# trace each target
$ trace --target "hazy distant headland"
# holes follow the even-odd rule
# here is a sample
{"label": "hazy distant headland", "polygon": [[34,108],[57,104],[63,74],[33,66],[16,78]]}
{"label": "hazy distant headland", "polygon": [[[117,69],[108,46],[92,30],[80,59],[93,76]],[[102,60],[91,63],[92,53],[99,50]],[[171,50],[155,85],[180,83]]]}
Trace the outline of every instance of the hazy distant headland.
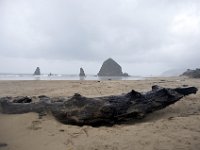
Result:
{"label": "hazy distant headland", "polygon": [[200,78],[200,69],[198,68],[194,70],[188,69],[186,69],[188,70],[184,72],[181,76],[187,76],[191,78]]}

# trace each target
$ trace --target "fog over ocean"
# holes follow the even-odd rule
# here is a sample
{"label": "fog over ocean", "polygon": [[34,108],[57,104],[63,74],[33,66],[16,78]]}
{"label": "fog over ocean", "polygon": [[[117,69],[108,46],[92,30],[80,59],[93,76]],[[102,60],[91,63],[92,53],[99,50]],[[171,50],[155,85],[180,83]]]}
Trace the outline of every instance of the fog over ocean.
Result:
{"label": "fog over ocean", "polygon": [[86,77],[79,77],[79,75],[71,74],[54,74],[50,76],[48,74],[44,74],[37,76],[32,75],[34,74],[15,74],[7,73],[4,73],[0,74],[0,80],[144,80],[145,78],[140,76],[136,76],[122,77],[99,77],[96,75],[86,75]]}

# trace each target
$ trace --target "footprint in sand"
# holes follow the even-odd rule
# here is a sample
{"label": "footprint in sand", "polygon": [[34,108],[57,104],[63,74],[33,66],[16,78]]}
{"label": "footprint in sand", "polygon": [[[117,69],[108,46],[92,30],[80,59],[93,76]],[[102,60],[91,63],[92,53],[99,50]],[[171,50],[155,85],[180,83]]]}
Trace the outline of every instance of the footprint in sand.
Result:
{"label": "footprint in sand", "polygon": [[35,120],[37,121],[32,121],[31,126],[28,127],[29,129],[34,130],[38,130],[42,128],[41,123],[41,121]]}
{"label": "footprint in sand", "polygon": [[86,135],[88,137],[89,136],[88,131],[88,129],[86,128],[81,128],[81,129],[73,132],[69,132],[67,133],[70,137],[75,138],[76,138],[82,135]]}
{"label": "footprint in sand", "polygon": [[74,144],[72,140],[71,139],[67,139],[65,143],[64,141],[64,143],[67,147],[68,150],[73,150],[74,148]]}

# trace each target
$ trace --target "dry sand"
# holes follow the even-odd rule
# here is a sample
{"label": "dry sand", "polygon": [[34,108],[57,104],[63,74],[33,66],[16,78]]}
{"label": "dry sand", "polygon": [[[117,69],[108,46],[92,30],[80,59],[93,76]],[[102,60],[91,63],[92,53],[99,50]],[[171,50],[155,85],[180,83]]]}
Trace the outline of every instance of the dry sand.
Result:
{"label": "dry sand", "polygon": [[[65,125],[58,122],[51,116],[47,116],[42,119],[38,119],[38,115],[34,113],[23,114],[19,115],[10,115],[0,114],[0,149],[5,150],[100,150],[166,150],[200,150],[200,91],[195,95],[191,95],[184,98],[175,104],[167,108],[148,115],[147,117],[140,121],[129,123],[131,124],[115,125],[112,127],[100,127],[96,128],[89,126],[85,126],[81,127],[69,125]],[[151,89],[151,86],[156,84],[166,87],[177,87],[184,85],[195,86],[200,89],[200,80],[196,79],[178,78],[152,78],[142,81],[103,81],[99,82],[95,81],[0,81],[0,96],[35,96],[39,95],[56,96],[71,96],[75,93],[79,93],[85,96],[93,97],[96,96],[121,94],[129,91],[133,89],[140,91],[146,91]],[[4,142],[8,146],[1,146]]]}

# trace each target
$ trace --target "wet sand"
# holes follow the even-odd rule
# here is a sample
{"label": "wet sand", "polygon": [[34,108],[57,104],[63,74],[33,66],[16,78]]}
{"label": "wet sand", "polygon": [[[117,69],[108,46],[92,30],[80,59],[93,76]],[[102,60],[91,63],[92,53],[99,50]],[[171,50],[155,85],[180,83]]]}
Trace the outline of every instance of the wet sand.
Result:
{"label": "wet sand", "polygon": [[[18,115],[10,115],[0,114],[0,149],[5,150],[56,150],[54,149],[63,150],[120,150],[124,149],[131,150],[196,150],[200,149],[200,91],[195,95],[191,95],[184,98],[180,101],[162,110],[150,114],[145,118],[136,122],[130,122],[129,124],[115,125],[112,127],[107,127],[103,126],[97,128],[89,126],[85,126],[81,127],[69,125],[65,125],[58,122],[50,115],[39,119],[37,113],[30,113]],[[195,86],[200,89],[200,79],[192,79],[175,77],[173,78],[150,78],[146,80],[130,81],[47,81],[0,81],[0,96],[36,96],[40,95],[55,96],[71,96],[75,93],[79,93],[85,96],[91,97],[100,96],[121,94],[129,91],[133,89],[141,92],[150,90],[152,85],[158,85],[166,87],[178,87],[184,85]]]}

